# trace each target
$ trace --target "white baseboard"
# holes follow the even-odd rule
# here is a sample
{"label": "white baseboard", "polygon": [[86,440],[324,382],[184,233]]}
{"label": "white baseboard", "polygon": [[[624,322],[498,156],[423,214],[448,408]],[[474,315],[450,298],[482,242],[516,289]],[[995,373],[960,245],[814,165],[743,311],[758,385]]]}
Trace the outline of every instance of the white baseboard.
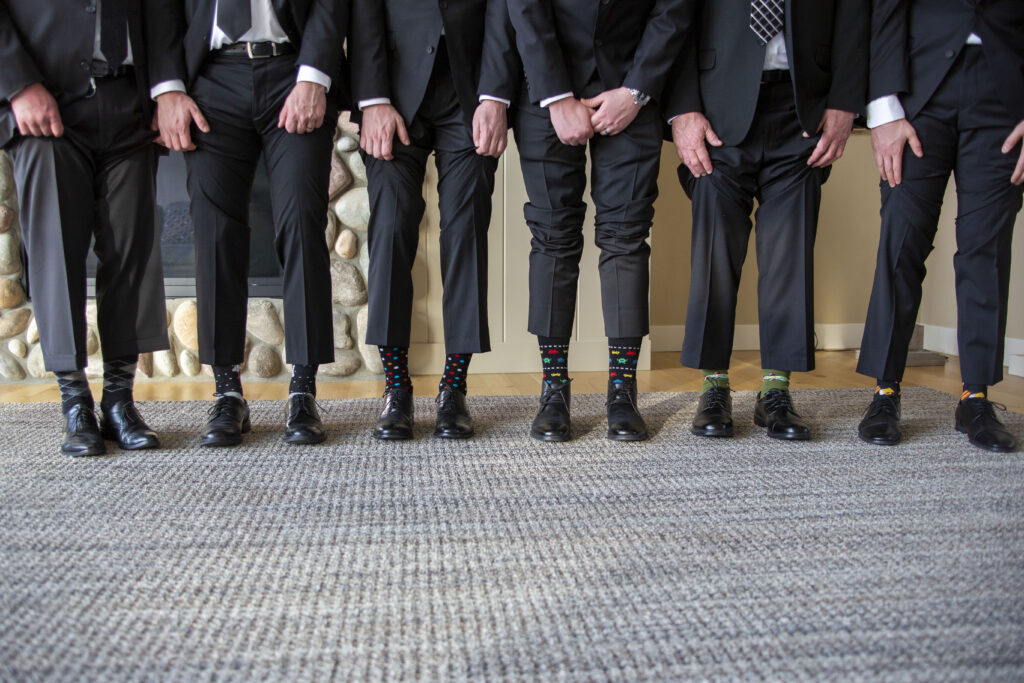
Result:
{"label": "white baseboard", "polygon": [[[820,324],[815,326],[819,350],[846,350],[859,348],[863,332],[863,324],[840,324]],[[653,326],[651,330],[651,347],[653,352],[677,351],[681,349],[684,333],[684,325],[665,325],[663,326]],[[754,324],[736,325],[734,340],[734,350],[759,350],[759,325]]]}
{"label": "white baseboard", "polygon": [[1024,355],[1014,355],[1009,357],[1007,365],[1008,365],[1008,374],[1024,377]]}
{"label": "white baseboard", "polygon": [[[953,356],[958,356],[957,332],[955,328],[930,325],[924,325],[924,340],[923,344],[925,349]],[[1011,367],[1011,374],[1024,374],[1021,361],[1014,362],[1014,357],[1024,357],[1024,339],[1005,337],[1005,343],[1003,364]],[[1017,372],[1013,372],[1013,368],[1017,368]]]}

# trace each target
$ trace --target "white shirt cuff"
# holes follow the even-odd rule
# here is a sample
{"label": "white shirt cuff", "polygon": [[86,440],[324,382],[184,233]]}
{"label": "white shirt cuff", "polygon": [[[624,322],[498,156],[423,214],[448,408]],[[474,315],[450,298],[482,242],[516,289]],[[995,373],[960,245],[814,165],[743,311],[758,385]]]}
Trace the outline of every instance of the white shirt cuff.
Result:
{"label": "white shirt cuff", "polygon": [[871,129],[902,119],[906,117],[905,111],[902,106],[897,95],[894,94],[881,97],[874,100],[869,103],[867,109],[867,127]]}
{"label": "white shirt cuff", "polygon": [[510,101],[506,99],[488,95],[480,95],[479,100],[480,102],[487,101],[493,101],[501,103],[508,107],[512,104]]}
{"label": "white shirt cuff", "polygon": [[358,103],[358,109],[361,111],[368,107],[378,105],[387,104],[391,104],[390,98],[385,98],[375,98],[364,100],[360,100]]}
{"label": "white shirt cuff", "polygon": [[296,82],[311,82],[323,86],[326,90],[330,90],[332,79],[328,75],[313,67],[306,65],[300,65],[298,71]]}
{"label": "white shirt cuff", "polygon": [[159,96],[168,92],[179,92],[183,93],[187,92],[184,82],[179,79],[174,79],[161,82],[153,86],[150,91],[151,99],[155,100]]}
{"label": "white shirt cuff", "polygon": [[540,108],[546,108],[550,105],[558,101],[572,97],[573,97],[573,92],[562,93],[562,94],[551,97],[545,99],[540,102]]}

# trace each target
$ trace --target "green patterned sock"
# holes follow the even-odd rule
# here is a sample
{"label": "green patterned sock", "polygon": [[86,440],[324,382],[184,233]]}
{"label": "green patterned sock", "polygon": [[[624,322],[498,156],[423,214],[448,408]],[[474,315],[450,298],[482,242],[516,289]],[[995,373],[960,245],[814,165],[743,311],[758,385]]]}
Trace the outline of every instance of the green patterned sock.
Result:
{"label": "green patterned sock", "polygon": [[762,386],[759,395],[759,397],[774,389],[789,390],[790,380],[790,372],[780,370],[762,369],[763,379]]}
{"label": "green patterned sock", "polygon": [[727,389],[731,387],[728,373],[728,369],[718,370],[713,370],[705,369],[701,370],[703,377],[701,389],[701,394],[705,393],[709,389],[716,386]]}

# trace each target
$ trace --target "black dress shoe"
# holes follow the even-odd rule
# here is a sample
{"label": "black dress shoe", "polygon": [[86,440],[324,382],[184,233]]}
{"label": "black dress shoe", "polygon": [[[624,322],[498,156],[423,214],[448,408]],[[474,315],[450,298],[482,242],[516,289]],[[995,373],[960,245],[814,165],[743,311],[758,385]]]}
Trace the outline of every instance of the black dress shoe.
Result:
{"label": "black dress shoe", "polygon": [[773,389],[757,399],[755,406],[754,419],[755,425],[766,428],[766,435],[772,438],[791,440],[810,440],[810,428],[807,422],[795,411],[789,391],[779,389]]}
{"label": "black dress shoe", "polygon": [[473,422],[468,410],[466,394],[447,386],[441,388],[436,399],[437,409],[437,417],[434,436],[444,438],[460,439],[472,437],[474,433]]}
{"label": "black dress shoe", "polygon": [[315,444],[321,443],[325,440],[326,436],[314,396],[307,393],[291,394],[288,400],[288,415],[283,439],[285,443],[300,445]]}
{"label": "black dress shoe", "polygon": [[243,399],[232,396],[218,396],[216,402],[209,412],[211,416],[207,424],[207,431],[202,438],[200,446],[211,447],[217,447],[232,446],[240,444],[242,440],[242,435],[250,431],[250,416],[247,402]]}
{"label": "black dress shoe", "polygon": [[414,409],[413,396],[412,391],[405,389],[393,389],[384,393],[384,407],[378,419],[374,432],[376,438],[384,440],[402,440],[411,439],[413,435]]}
{"label": "black dress shoe", "polygon": [[732,415],[731,390],[727,387],[712,386],[701,395],[691,429],[692,433],[699,436],[720,437],[732,437],[734,433],[734,426]]}
{"label": "black dress shoe", "polygon": [[530,433],[531,437],[539,440],[551,442],[562,442],[570,440],[572,436],[570,413],[571,401],[570,380],[559,384],[544,382],[540,399],[540,408],[533,421]]}
{"label": "black dress shoe", "polygon": [[901,413],[900,398],[898,394],[875,393],[871,402],[865,414],[858,427],[858,436],[865,442],[878,445],[896,445],[901,439],[900,421]]}
{"label": "black dress shoe", "polygon": [[116,441],[122,450],[136,450],[160,447],[160,442],[158,436],[144,421],[132,400],[125,400],[107,404],[101,403],[100,409],[101,415],[101,434],[106,439]]}
{"label": "black dress shoe", "polygon": [[957,431],[967,434],[970,443],[980,448],[995,452],[1012,452],[1016,450],[1017,440],[995,416],[994,409],[997,406],[1005,410],[1005,407],[983,398],[968,398],[960,401],[957,406],[955,414],[955,422]]}
{"label": "black dress shoe", "polygon": [[63,434],[62,452],[73,457],[104,455],[107,451],[97,423],[93,405],[91,401],[81,400],[73,403],[64,411],[65,422]]}
{"label": "black dress shoe", "polygon": [[648,429],[637,407],[637,389],[635,380],[628,380],[617,382],[609,380],[606,405],[608,421],[607,439],[621,441],[639,441],[648,439]]}

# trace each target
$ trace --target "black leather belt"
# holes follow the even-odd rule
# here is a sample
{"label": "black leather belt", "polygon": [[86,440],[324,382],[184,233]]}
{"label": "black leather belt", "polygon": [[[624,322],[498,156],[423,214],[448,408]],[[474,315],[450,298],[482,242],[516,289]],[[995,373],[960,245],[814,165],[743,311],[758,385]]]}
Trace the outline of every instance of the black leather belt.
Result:
{"label": "black leather belt", "polygon": [[762,72],[761,83],[783,83],[791,81],[791,75],[789,69],[774,69],[772,70],[767,70]]}
{"label": "black leather belt", "polygon": [[220,54],[235,56],[244,56],[250,59],[261,59],[274,57],[294,53],[296,48],[290,43],[278,43],[267,41],[265,42],[242,42],[230,44],[223,47],[216,51]]}
{"label": "black leather belt", "polygon": [[89,66],[89,74],[91,78],[116,78],[126,76],[134,72],[134,68],[132,65],[123,65],[112,69],[107,62],[98,60],[93,60]]}

